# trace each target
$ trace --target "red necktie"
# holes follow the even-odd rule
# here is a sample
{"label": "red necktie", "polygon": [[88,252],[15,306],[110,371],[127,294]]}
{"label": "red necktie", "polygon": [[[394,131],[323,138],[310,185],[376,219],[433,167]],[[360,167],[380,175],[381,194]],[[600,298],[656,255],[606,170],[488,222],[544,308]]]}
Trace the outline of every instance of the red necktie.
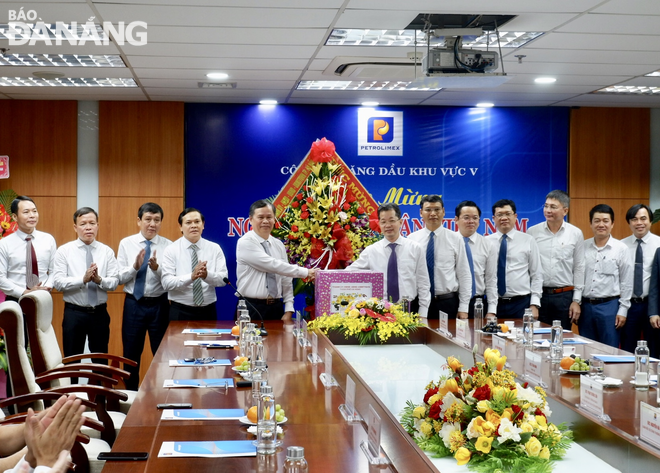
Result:
{"label": "red necktie", "polygon": [[39,278],[38,263],[36,255],[34,248],[32,244],[32,236],[28,235],[25,240],[26,240],[26,288],[31,289],[39,284]]}

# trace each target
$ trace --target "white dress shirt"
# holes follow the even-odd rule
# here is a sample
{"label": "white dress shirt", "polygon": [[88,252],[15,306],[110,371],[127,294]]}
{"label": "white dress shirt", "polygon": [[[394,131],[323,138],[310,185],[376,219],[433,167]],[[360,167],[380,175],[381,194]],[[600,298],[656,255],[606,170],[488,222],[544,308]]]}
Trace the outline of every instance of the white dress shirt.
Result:
{"label": "white dress shirt", "polygon": [[[122,239],[120,243],[117,257],[119,268],[119,284],[124,284],[124,293],[133,294],[137,271],[134,267],[136,258],[140,251],[146,248],[146,238],[140,233]],[[157,234],[151,241],[151,255],[153,256],[155,251],[158,264],[158,268],[156,272],[147,267],[144,296],[147,297],[158,297],[166,292],[161,283],[162,268],[160,261],[165,250],[172,242],[168,239]]]}
{"label": "white dress shirt", "polygon": [[[237,265],[237,289],[244,297],[260,299],[268,298],[267,273],[275,274],[277,285],[277,291],[278,297],[283,297],[285,313],[294,311],[293,302],[293,293],[292,278],[304,278],[308,276],[308,269],[288,263],[286,249],[283,243],[272,236],[265,240],[252,230],[240,237],[237,243],[236,253]],[[270,256],[264,249],[263,242],[267,242],[270,246]]]}
{"label": "white dress shirt", "polygon": [[[643,293],[641,297],[647,297],[649,292],[651,273],[651,269],[656,250],[660,247],[660,237],[654,234],[649,231],[642,239],[643,263]],[[633,267],[633,286],[634,284],[634,266],[636,257],[637,243],[637,238],[633,235],[632,235],[621,240],[629,249],[631,260]]]}
{"label": "white dress shirt", "polygon": [[[427,318],[430,301],[430,284],[425,256],[419,244],[400,236],[394,243],[398,245],[396,251],[398,272],[399,292],[400,296],[419,297],[419,315]],[[387,298],[387,268],[392,249],[387,247],[391,242],[386,239],[382,239],[364,249],[357,260],[345,270],[370,270],[383,273],[384,277],[384,297]]]}
{"label": "white dress shirt", "polygon": [[[459,298],[458,312],[468,312],[472,291],[472,280],[463,239],[459,233],[440,227],[434,231],[434,283],[435,295],[440,295],[458,292]],[[428,228],[423,228],[409,235],[408,239],[416,242],[422,248],[425,260],[428,243],[431,232]]]}
{"label": "white dress shirt", "polygon": [[488,304],[487,313],[496,313],[498,297],[497,288],[497,262],[498,252],[494,250],[490,242],[482,235],[475,233],[469,237],[469,242],[472,255],[475,277],[475,284],[476,288],[475,295],[480,296],[486,295]]}
{"label": "white dress shirt", "polygon": [[[190,247],[192,243],[183,236],[165,248],[159,265],[162,265],[161,282],[164,288],[169,294],[169,300],[188,306],[194,307],[193,294],[192,266],[191,251]],[[201,279],[202,283],[204,300],[203,307],[217,301],[215,287],[221,287],[225,285],[224,279],[228,274],[224,253],[218,244],[201,238],[196,244],[198,248],[197,252],[198,262],[207,261],[207,279]]]}
{"label": "white dress shirt", "polygon": [[[506,285],[506,291],[503,297],[510,297],[531,294],[531,300],[530,304],[539,306],[543,283],[543,276],[538,247],[533,237],[525,233],[512,229],[507,234]],[[486,237],[491,243],[495,252],[499,256],[500,245],[503,234],[499,231]]]}
{"label": "white dress shirt", "polygon": [[630,298],[632,294],[633,272],[633,265],[629,255],[628,247],[622,242],[610,236],[605,246],[598,248],[594,242],[594,237],[585,241],[585,286],[583,296],[587,298],[603,298],[615,296],[619,296],[619,308],[617,314],[626,317],[630,304]]}
{"label": "white dress shirt", "polygon": [[563,222],[557,233],[553,233],[548,227],[547,222],[542,222],[528,229],[527,234],[534,237],[538,246],[543,270],[543,286],[553,288],[574,286],[573,301],[580,301],[584,287],[584,274],[585,269],[584,256],[584,237],[581,230],[568,222]]}
{"label": "white dress shirt", "polygon": [[[7,295],[20,298],[26,289],[26,250],[27,244],[25,240],[27,234],[18,229],[16,232],[0,240],[0,289]],[[33,248],[37,257],[39,276],[39,280],[43,286],[53,288],[53,275],[54,257],[57,250],[55,239],[50,234],[39,231],[35,229],[31,235]]]}
{"label": "white dress shirt", "polygon": [[[89,307],[87,285],[97,285],[92,281],[83,284],[83,278],[88,268],[86,261],[87,254],[86,245],[82,240],[78,239],[60,246],[55,255],[54,270],[54,289],[63,292],[64,301],[80,306]],[[98,274],[102,279],[97,292],[99,305],[107,302],[107,292],[112,291],[118,286],[118,265],[113,251],[110,247],[95,240],[91,244],[93,260],[98,268]]]}

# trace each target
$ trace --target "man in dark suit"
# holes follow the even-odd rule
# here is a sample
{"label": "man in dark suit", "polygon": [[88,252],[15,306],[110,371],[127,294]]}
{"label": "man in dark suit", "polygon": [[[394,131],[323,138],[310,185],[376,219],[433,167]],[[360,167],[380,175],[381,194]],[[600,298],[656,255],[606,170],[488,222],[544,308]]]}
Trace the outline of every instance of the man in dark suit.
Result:
{"label": "man in dark suit", "polygon": [[651,356],[656,357],[660,357],[660,248],[656,250],[651,269],[651,276],[648,299],[648,306],[649,322],[653,330],[651,332],[648,337],[648,343],[650,348]]}

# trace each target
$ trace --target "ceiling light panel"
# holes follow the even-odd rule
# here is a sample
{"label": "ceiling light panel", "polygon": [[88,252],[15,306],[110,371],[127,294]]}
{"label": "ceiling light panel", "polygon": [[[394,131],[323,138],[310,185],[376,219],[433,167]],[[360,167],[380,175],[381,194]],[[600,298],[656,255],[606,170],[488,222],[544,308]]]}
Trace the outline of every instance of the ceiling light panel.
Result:
{"label": "ceiling light panel", "polygon": [[435,88],[415,86],[409,81],[312,81],[300,81],[296,90],[344,90],[348,91],[357,90],[397,91],[407,91],[411,90],[420,91],[437,91],[441,88]]}
{"label": "ceiling light panel", "polygon": [[596,91],[593,93],[605,93],[627,95],[653,95],[660,96],[660,87],[634,86],[611,86]]}
{"label": "ceiling light panel", "polygon": [[125,68],[126,66],[120,55],[85,55],[63,54],[2,54],[0,57],[0,66],[20,66],[43,67],[118,67]]}
{"label": "ceiling light panel", "polygon": [[[362,29],[334,29],[326,42],[326,46],[366,46],[407,47],[414,46],[416,41],[419,48],[427,45],[427,36],[422,30],[384,30]],[[517,48],[542,35],[544,32],[507,32],[499,31],[499,40],[502,48]],[[462,47],[498,47],[498,36],[494,31],[489,34],[483,34],[479,36],[462,36]],[[445,47],[445,37],[439,37],[431,37],[430,47]]]}
{"label": "ceiling light panel", "polygon": [[0,77],[0,87],[93,87],[112,87],[119,88],[138,87],[133,78],[62,78],[51,80],[46,80],[37,78],[23,77]]}

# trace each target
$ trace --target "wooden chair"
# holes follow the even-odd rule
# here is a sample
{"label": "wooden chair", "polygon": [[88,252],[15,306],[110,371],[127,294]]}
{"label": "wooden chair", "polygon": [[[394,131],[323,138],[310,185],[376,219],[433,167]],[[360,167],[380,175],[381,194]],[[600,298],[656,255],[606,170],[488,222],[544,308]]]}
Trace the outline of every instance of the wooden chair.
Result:
{"label": "wooden chair", "polygon": [[[49,384],[52,380],[81,376],[81,371],[63,371],[50,373],[41,378],[36,378],[30,365],[25,347],[24,329],[22,312],[18,303],[11,301],[0,303],[0,325],[5,333],[5,341],[9,370],[9,380],[12,386],[13,392],[17,396],[37,393],[42,391],[40,382]],[[49,388],[48,391],[58,393],[80,393],[95,404],[95,412],[85,412],[85,416],[95,417],[104,424],[105,428],[100,434],[101,438],[111,446],[114,442],[117,432],[121,427],[125,418],[124,413],[108,411],[107,404],[109,399],[119,402],[127,400],[127,395],[116,390],[107,387],[94,385],[69,385]],[[117,382],[113,379],[94,372],[85,372],[85,376],[89,377],[91,381],[109,385]],[[99,435],[95,430],[84,430],[90,437]],[[38,410],[43,408],[39,403],[33,407]]]}
{"label": "wooden chair", "polygon": [[[77,355],[63,358],[52,323],[53,305],[51,294],[47,291],[33,291],[21,297],[19,302],[25,318],[29,337],[34,371],[38,376],[42,376],[59,371],[86,370],[104,374],[123,382],[131,375],[126,371],[119,368],[121,364],[133,366],[138,366],[135,361],[117,355],[96,353]],[[114,405],[110,402],[109,409],[127,413],[137,394],[137,391],[119,389],[128,396],[127,400]],[[110,366],[97,363],[75,363],[87,358],[104,359],[110,361]],[[51,385],[55,386],[58,382],[53,381]]]}

